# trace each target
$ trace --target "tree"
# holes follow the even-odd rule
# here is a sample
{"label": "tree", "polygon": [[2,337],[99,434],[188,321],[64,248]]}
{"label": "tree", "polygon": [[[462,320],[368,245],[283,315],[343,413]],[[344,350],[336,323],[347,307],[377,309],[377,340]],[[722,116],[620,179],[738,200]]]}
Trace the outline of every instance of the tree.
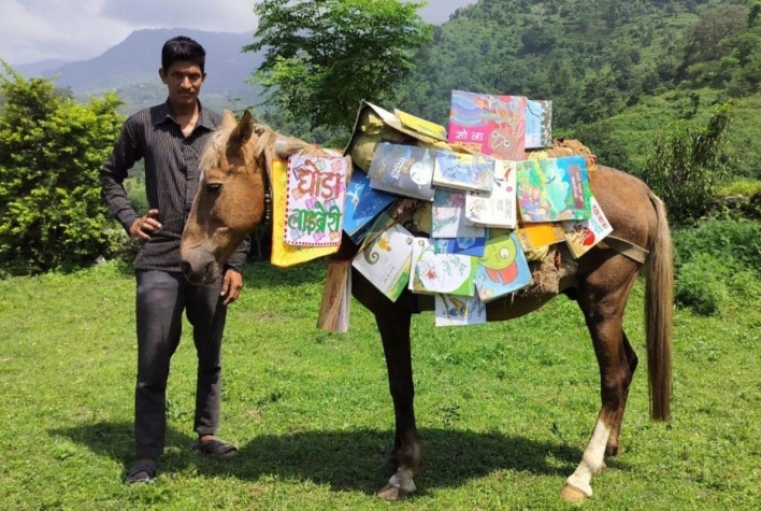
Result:
{"label": "tree", "polygon": [[38,79],[26,80],[0,60],[4,73],[0,73],[0,95],[5,97],[5,108],[0,117],[0,265],[4,273],[37,273],[52,269],[92,264],[99,255],[106,253],[113,238],[106,228],[111,222],[100,194],[98,171],[107,157],[120,128],[122,120],[116,109],[120,102],[114,95],[92,100],[87,106],[59,94],[51,80]]}
{"label": "tree", "polygon": [[353,124],[360,99],[381,102],[393,96],[394,91],[414,68],[414,51],[431,39],[431,26],[424,23],[417,12],[425,3],[409,3],[398,0],[262,0],[255,5],[254,12],[259,16],[259,25],[255,34],[256,43],[244,47],[244,51],[265,50],[265,59],[253,78],[271,93],[266,103],[286,110],[312,127],[322,126],[347,128]]}
{"label": "tree", "polygon": [[733,106],[729,104],[719,104],[705,126],[691,126],[684,121],[680,121],[673,126],[670,132],[661,134],[656,138],[654,152],[646,160],[643,178],[656,194],[663,199],[673,220],[680,225],[698,220],[709,211],[718,187],[726,182],[730,174],[728,158],[724,151],[727,132],[733,117]]}

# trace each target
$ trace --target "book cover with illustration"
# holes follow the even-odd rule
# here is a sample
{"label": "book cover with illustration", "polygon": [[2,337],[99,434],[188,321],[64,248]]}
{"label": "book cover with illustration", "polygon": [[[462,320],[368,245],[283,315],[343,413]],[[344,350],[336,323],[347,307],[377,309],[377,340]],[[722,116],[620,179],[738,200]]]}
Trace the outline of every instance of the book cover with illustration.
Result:
{"label": "book cover with illustration", "polygon": [[525,223],[555,222],[559,221],[589,219],[589,201],[590,193],[586,163],[583,156],[568,157],[516,162],[517,193],[520,218]]}
{"label": "book cover with illustration", "polygon": [[413,241],[412,264],[412,270],[408,288],[413,292],[424,294],[434,294],[439,293],[460,296],[475,296],[474,281],[478,258],[454,254],[436,254],[432,240],[428,238],[415,237]]}
{"label": "book cover with illustration", "polygon": [[311,155],[292,155],[288,160],[286,220],[284,237],[287,244],[298,246],[329,246],[340,245],[342,234],[342,225],[346,193],[346,180],[350,159],[343,157],[319,157]]}
{"label": "book cover with illustration", "polygon": [[516,161],[525,160],[526,114],[527,98],[520,96],[493,95],[454,90],[451,95],[451,104],[448,131],[448,142],[468,149],[473,152],[488,155],[493,155],[498,158]]}
{"label": "book cover with illustration", "polygon": [[435,297],[435,324],[437,327],[452,326],[468,326],[473,325],[486,324],[487,320],[485,304],[476,296],[470,297],[463,297],[437,294]]}
{"label": "book cover with illustration", "polygon": [[488,240],[486,244],[484,256],[478,260],[478,266],[475,281],[478,296],[484,303],[513,292],[528,286],[532,283],[531,272],[525,255],[515,232],[508,234],[503,234]]}
{"label": "book cover with illustration", "polygon": [[433,200],[434,190],[432,183],[435,150],[417,146],[385,142],[379,142],[376,147],[368,172],[371,188],[396,194],[429,201]]}
{"label": "book cover with illustration", "polygon": [[396,116],[403,126],[420,133],[424,134],[441,141],[447,141],[447,133],[446,128],[437,124],[397,109],[394,110]]}
{"label": "book cover with illustration", "polygon": [[534,149],[550,147],[553,145],[552,128],[552,101],[546,100],[534,100],[528,99],[526,109],[526,140],[525,145],[526,149]]}
{"label": "book cover with illustration", "polygon": [[286,223],[288,166],[287,161],[280,159],[275,159],[272,164],[272,216],[273,220],[270,263],[281,268],[290,267],[338,252],[339,245],[321,247],[299,246],[290,245],[285,242],[285,235]]}
{"label": "book cover with illustration", "polygon": [[433,185],[461,190],[485,191],[491,191],[493,185],[496,159],[487,156],[461,153],[443,150],[437,150],[435,157],[434,171],[432,181]]}
{"label": "book cover with illustration", "polygon": [[610,224],[596,199],[592,196],[590,201],[591,205],[591,216],[589,220],[567,221],[562,223],[568,247],[572,253],[576,258],[580,257],[588,251],[614,230]]}
{"label": "book cover with illustration", "polygon": [[318,319],[317,326],[320,329],[340,333],[348,332],[351,297],[351,272],[350,261],[330,261],[328,267]]}
{"label": "book cover with illustration", "polygon": [[[400,224],[395,224],[377,234],[369,235],[365,244],[352,261],[352,266],[364,276],[380,291],[392,301],[396,301],[407,286],[410,279],[411,263],[414,236]],[[381,226],[383,218],[383,213],[375,223]],[[369,232],[374,232],[372,228]]]}
{"label": "book cover with illustration", "polygon": [[565,241],[565,232],[560,223],[538,223],[536,224],[524,224],[517,227],[515,232],[525,252],[530,252],[538,250],[543,247]]}
{"label": "book cover with illustration", "polygon": [[477,225],[511,229],[515,228],[517,223],[516,188],[516,162],[504,160],[496,160],[493,189],[489,192],[468,192],[466,196],[465,216],[467,221]]}
{"label": "book cover with illustration", "polygon": [[431,229],[430,234],[432,238],[480,238],[485,237],[485,228],[472,225],[466,221],[465,212],[466,192],[440,188],[436,188],[432,206]]}
{"label": "book cover with illustration", "polygon": [[347,187],[344,211],[343,230],[354,240],[356,235],[361,233],[366,226],[394,201],[399,197],[395,195],[370,188],[370,178],[363,172],[355,169],[351,176]]}

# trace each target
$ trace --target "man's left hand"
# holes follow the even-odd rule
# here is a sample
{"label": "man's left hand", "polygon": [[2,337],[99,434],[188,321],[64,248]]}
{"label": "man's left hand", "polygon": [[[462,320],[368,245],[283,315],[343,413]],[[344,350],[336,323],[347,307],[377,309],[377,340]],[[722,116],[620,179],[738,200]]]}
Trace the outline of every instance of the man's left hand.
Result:
{"label": "man's left hand", "polygon": [[238,298],[243,287],[243,279],[242,274],[232,269],[227,269],[224,273],[220,296],[224,296],[224,305],[227,305],[234,301]]}

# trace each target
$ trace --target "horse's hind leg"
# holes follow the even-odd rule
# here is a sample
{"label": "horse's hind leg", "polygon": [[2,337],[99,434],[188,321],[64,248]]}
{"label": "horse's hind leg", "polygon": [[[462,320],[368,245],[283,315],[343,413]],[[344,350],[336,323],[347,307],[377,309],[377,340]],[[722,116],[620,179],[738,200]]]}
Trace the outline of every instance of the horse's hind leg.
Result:
{"label": "horse's hind leg", "polygon": [[632,273],[629,278],[625,278],[612,291],[608,291],[611,282],[606,282],[606,286],[585,285],[579,294],[579,305],[584,313],[586,322],[592,338],[601,376],[601,409],[590,440],[579,465],[575,471],[567,480],[561,495],[568,500],[579,500],[592,495],[591,478],[605,468],[604,458],[606,453],[617,452],[619,433],[634,368],[636,367],[636,358],[622,330],[623,314],[630,290],[636,277],[636,273]]}
{"label": "horse's hind leg", "polygon": [[414,387],[412,373],[410,334],[411,312],[405,308],[389,306],[375,311],[376,321],[381,335],[388,372],[389,386],[394,405],[395,419],[395,435],[394,448],[390,460],[396,471],[386,486],[378,492],[378,496],[387,500],[396,500],[416,490],[413,477],[420,464],[421,457],[414,411]]}

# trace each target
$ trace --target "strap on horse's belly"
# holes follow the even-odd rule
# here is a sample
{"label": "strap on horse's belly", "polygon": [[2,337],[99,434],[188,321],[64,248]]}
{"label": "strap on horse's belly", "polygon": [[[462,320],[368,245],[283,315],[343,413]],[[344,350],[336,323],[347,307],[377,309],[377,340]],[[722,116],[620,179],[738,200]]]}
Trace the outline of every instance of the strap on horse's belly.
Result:
{"label": "strap on horse's belly", "polygon": [[610,235],[605,237],[603,241],[611,248],[637,262],[641,264],[644,264],[647,258],[649,251],[627,240]]}

